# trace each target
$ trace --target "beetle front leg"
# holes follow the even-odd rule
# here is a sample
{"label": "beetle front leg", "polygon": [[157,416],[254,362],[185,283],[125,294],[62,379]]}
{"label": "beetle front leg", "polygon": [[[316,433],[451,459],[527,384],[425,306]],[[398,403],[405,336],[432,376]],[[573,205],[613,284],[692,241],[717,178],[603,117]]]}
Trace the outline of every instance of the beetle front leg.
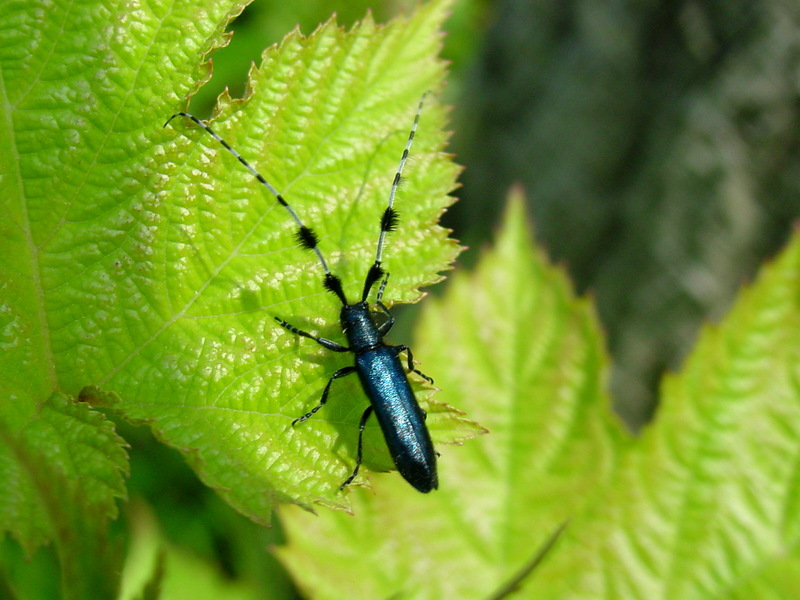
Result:
{"label": "beetle front leg", "polygon": [[317,336],[302,330],[290,324],[284,320],[278,317],[274,317],[277,322],[283,327],[289,331],[299,336],[305,337],[314,341],[321,345],[327,349],[336,352],[347,352],[351,349],[329,339]]}

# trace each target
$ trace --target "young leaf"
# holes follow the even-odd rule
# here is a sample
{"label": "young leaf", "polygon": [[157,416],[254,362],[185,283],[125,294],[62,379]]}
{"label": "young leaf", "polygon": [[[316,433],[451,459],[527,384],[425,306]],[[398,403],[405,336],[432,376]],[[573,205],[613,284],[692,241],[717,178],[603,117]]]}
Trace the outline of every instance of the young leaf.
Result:
{"label": "young leaf", "polygon": [[586,512],[570,524],[571,533],[546,571],[549,575],[536,598],[794,598],[800,585],[796,564],[800,555],[800,514],[796,491],[799,483],[796,457],[800,452],[800,388],[797,383],[800,348],[800,238],[797,234],[779,258],[764,268],[756,284],[744,291],[722,324],[705,326],[696,348],[680,373],[664,378],[660,413]]}
{"label": "young leaf", "polygon": [[573,298],[567,278],[533,251],[519,197],[512,201],[495,249],[483,255],[475,275],[457,274],[442,301],[427,300],[414,349],[437,376],[438,399],[460,406],[489,429],[489,434],[460,447],[440,446],[440,490],[421,496],[393,477],[372,476],[377,491],[353,491],[355,516],[329,512],[314,518],[288,507],[280,513],[290,541],[278,554],[311,598],[490,598],[530,566],[549,537],[590,498],[589,491],[609,478],[629,438],[611,417],[601,375],[606,364],[596,323],[587,302]]}

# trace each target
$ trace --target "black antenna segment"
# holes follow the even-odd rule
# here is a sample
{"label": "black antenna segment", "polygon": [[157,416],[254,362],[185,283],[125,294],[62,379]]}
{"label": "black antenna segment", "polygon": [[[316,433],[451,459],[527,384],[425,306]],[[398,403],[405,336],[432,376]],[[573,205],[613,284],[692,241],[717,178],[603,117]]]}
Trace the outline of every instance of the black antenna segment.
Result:
{"label": "black antenna segment", "polygon": [[[175,118],[179,116],[188,118],[201,127],[216,140],[230,153],[274,196],[278,203],[288,211],[298,228],[295,234],[295,239],[302,248],[308,250],[313,250],[316,255],[324,273],[324,287],[329,291],[335,294],[345,307],[348,303],[344,294],[340,278],[332,273],[318,245],[319,239],[316,233],[309,227],[305,225],[291,206],[275,188],[243,157],[209,126],[193,115],[185,112],[178,112],[170,117],[163,126],[165,127]],[[416,119],[414,126],[416,129]],[[390,197],[390,207],[392,201]],[[392,195],[394,194],[394,185]]]}
{"label": "black antenna segment", "polygon": [[374,284],[386,274],[381,264],[383,248],[387,233],[395,230],[399,221],[398,213],[393,207],[395,197],[416,131],[425,100],[429,92],[425,91],[420,99],[417,110],[401,159],[390,190],[388,204],[381,218],[380,232],[377,245],[375,262],[371,266],[366,277],[361,300],[366,301]]}

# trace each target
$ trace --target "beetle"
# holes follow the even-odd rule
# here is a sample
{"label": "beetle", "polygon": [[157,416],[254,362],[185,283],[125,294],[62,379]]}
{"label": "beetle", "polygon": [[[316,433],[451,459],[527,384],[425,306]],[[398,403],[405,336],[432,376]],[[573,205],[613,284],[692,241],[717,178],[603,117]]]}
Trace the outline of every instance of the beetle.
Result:
{"label": "beetle", "polygon": [[[319,247],[319,239],[314,230],[304,224],[290,204],[251,164],[205,123],[189,113],[179,112],[168,118],[164,128],[176,117],[186,117],[204,129],[230,153],[273,195],[277,202],[287,210],[297,226],[295,237],[301,248],[315,253],[324,274],[323,287],[337,297],[341,304],[339,323],[348,342],[346,346],[303,330],[276,316],[279,325],[294,334],[314,341],[328,350],[340,353],[351,352],[354,357],[354,364],[339,369],[331,375],[316,406],[292,422],[293,427],[309,419],[326,404],[333,381],[355,373],[370,403],[360,418],[356,462],[353,472],[340,486],[341,491],[354,480],[362,463],[363,435],[367,421],[374,412],[397,470],[418,491],[425,493],[438,488],[438,480],[436,455],[426,423],[426,415],[416,400],[400,357],[405,351],[407,368],[433,384],[432,379],[415,368],[411,350],[405,345],[389,345],[383,341],[396,320],[382,301],[389,275],[382,266],[382,253],[387,234],[395,230],[398,222],[398,215],[394,207],[395,198],[428,92],[421,97],[389,194],[388,203],[382,214],[375,258],[366,275],[360,300],[351,304],[345,295],[340,277],[332,273]],[[375,305],[387,320],[378,324],[368,302],[372,289],[380,281]]]}

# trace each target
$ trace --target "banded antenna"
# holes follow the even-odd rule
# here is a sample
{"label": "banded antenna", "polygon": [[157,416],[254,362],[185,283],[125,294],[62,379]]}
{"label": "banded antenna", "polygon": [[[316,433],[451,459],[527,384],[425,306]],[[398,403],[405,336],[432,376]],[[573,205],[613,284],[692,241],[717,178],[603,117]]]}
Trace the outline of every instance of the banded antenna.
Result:
{"label": "banded antenna", "polygon": [[395,197],[410,150],[424,105],[425,99],[430,91],[425,91],[420,99],[413,123],[396,173],[390,191],[388,204],[382,216],[380,232],[377,245],[375,261],[367,273],[362,294],[362,302],[367,300],[372,287],[386,273],[381,264],[383,247],[387,233],[395,230],[399,221],[399,217],[393,206]]}
{"label": "banded antenna", "polygon": [[[190,113],[179,112],[172,115],[165,123],[164,128],[175,118],[179,116],[188,118],[201,127],[216,140],[231,154],[270,192],[280,205],[288,211],[298,228],[294,238],[303,249],[313,250],[324,273],[324,287],[337,296],[344,307],[348,303],[343,291],[341,280],[338,276],[332,273],[319,247],[319,238],[315,231],[304,224],[294,209],[283,197],[251,164],[208,125]],[[397,227],[398,216],[393,206],[394,200],[415,134],[426,96],[430,92],[426,91],[420,100],[415,118],[390,190],[388,205],[382,216],[380,233],[377,245],[376,258],[367,275],[362,296],[362,302],[366,300],[375,282],[386,273],[381,265],[383,247],[386,235]]]}

